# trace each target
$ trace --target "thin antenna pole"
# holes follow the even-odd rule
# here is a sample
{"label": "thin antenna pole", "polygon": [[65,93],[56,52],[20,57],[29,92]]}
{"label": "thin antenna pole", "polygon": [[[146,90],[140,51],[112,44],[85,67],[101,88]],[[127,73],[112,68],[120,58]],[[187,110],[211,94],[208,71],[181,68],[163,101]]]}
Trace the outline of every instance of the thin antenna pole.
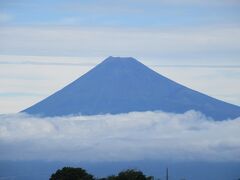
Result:
{"label": "thin antenna pole", "polygon": [[166,180],[169,180],[168,167],[166,170]]}

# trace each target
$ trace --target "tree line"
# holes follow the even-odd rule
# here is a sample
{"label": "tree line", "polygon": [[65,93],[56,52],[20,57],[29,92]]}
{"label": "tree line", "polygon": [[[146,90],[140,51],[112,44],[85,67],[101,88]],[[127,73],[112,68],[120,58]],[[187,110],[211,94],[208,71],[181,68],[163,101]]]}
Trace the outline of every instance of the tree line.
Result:
{"label": "tree line", "polygon": [[[152,176],[148,176],[143,173],[142,171],[134,169],[130,169],[124,170],[120,172],[116,175],[112,175],[105,177],[99,178],[89,173],[84,169],[83,168],[63,167],[62,169],[58,169],[56,172],[51,175],[50,180],[164,180],[162,179],[157,179]],[[168,167],[166,170],[166,175],[164,179],[169,180],[168,171]],[[180,180],[186,180],[185,178],[181,178]],[[233,180],[240,180],[240,178],[237,178]]]}
{"label": "tree line", "polygon": [[54,173],[51,175],[50,180],[151,180],[155,179],[151,176],[147,176],[142,172],[138,170],[132,169],[128,169],[120,172],[116,175],[112,175],[107,177],[101,178],[94,177],[92,174],[88,173],[85,169],[79,168],[68,167],[64,167],[64,168],[58,170]]}

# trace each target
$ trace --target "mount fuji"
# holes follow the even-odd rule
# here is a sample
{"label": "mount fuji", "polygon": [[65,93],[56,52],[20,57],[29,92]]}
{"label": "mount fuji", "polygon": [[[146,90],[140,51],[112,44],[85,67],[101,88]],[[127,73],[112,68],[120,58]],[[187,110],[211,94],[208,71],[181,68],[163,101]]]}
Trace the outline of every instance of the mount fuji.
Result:
{"label": "mount fuji", "polygon": [[79,114],[86,115],[111,114],[126,113],[134,111],[160,111],[176,113],[183,113],[189,110],[194,110],[202,112],[203,114],[216,120],[222,120],[230,118],[235,118],[240,116],[240,107],[221,101],[193,90],[177,83],[157,73],[133,58],[129,57],[125,58],[121,57],[110,57],[79,78],[62,89],[34,105],[22,111],[29,114],[44,116],[54,116],[77,115]]}

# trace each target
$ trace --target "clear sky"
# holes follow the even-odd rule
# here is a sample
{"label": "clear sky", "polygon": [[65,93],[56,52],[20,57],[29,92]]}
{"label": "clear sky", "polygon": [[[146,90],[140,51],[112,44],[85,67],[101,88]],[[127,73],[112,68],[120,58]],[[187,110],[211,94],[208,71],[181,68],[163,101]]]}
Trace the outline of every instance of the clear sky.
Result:
{"label": "clear sky", "polygon": [[117,1],[103,0],[93,0],[85,1],[77,0],[0,0],[0,113],[18,112],[47,96],[75,79],[109,56],[132,56],[164,75],[189,87],[225,101],[240,105],[240,0],[121,0]]}

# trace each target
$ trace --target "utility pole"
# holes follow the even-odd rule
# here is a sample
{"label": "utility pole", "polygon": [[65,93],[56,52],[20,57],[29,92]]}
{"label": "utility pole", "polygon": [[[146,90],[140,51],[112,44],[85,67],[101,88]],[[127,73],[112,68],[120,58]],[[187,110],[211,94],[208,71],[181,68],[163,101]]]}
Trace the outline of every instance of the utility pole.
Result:
{"label": "utility pole", "polygon": [[169,180],[168,169],[167,167],[166,172],[166,180]]}

